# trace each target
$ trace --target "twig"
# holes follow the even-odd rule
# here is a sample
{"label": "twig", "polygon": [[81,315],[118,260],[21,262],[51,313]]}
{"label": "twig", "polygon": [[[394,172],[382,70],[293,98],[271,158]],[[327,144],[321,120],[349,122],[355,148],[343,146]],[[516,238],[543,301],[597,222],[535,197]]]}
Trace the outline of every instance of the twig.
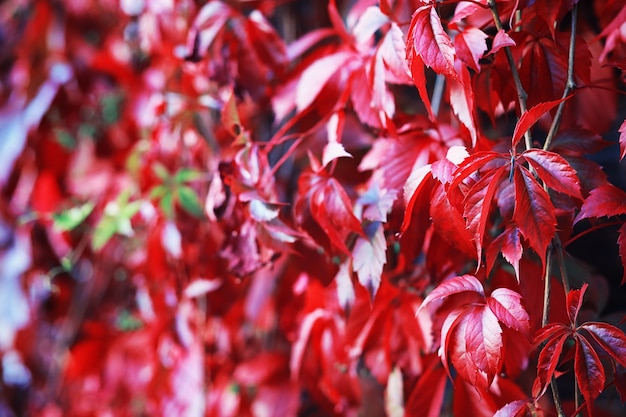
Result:
{"label": "twig", "polygon": [[[546,265],[544,277],[544,296],[543,303],[542,326],[543,328],[548,324],[549,318],[550,303],[551,283],[552,256],[552,244],[548,249],[546,261]],[[561,403],[556,382],[554,375],[551,379],[550,384],[554,402],[559,417],[565,417],[565,415]]]}
{"label": "twig", "polygon": [[[569,46],[568,59],[567,82],[562,97],[564,100],[576,87],[574,76],[575,41],[577,26],[577,3],[574,3],[571,18],[572,20]],[[558,106],[552,123],[544,144],[543,149],[545,150],[549,149],[552,141],[559,127],[562,118],[564,107],[566,102],[562,101]]]}

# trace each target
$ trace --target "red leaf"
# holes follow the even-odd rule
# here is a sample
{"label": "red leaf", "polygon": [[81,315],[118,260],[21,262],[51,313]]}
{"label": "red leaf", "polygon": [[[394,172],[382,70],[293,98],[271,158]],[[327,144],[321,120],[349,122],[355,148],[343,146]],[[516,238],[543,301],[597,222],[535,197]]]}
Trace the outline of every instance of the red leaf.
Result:
{"label": "red leaf", "polygon": [[571,331],[568,327],[560,324],[553,324],[548,327],[540,330],[545,333],[547,329],[552,333],[550,338],[548,338],[538,357],[537,370],[537,375],[533,385],[532,392],[534,398],[538,398],[542,396],[556,370],[565,343],[570,335]]}
{"label": "red leaf", "polygon": [[263,62],[271,66],[273,70],[278,72],[282,71],[286,68],[288,63],[287,50],[286,46],[283,40],[259,10],[255,10],[251,12],[246,21],[246,28],[248,32],[248,36],[256,52]]}
{"label": "red leaf", "polygon": [[439,417],[441,414],[441,408],[443,403],[446,383],[446,375],[444,370],[438,362],[433,362],[424,372],[420,377],[408,397],[405,408],[405,416]]}
{"label": "red leaf", "polygon": [[[420,56],[424,64],[431,68],[437,73],[456,77],[456,72],[454,68],[455,50],[453,45],[448,35],[445,31],[435,8],[433,5],[426,5],[419,8],[414,12],[408,32],[407,47],[407,57],[411,63],[413,57]],[[408,51],[414,51],[415,55],[411,56]]]}
{"label": "red leaf", "polygon": [[515,205],[513,217],[523,236],[528,240],[529,244],[540,257],[544,261],[546,254],[546,250],[556,231],[556,221],[555,210],[546,191],[542,188],[534,177],[526,168],[520,166],[515,171],[514,177],[515,193]]}
{"label": "red leaf", "polygon": [[[502,331],[497,318],[491,309],[477,306],[472,308],[461,320],[467,322],[465,330],[465,341],[469,354],[477,369],[486,373],[489,384],[500,369],[502,361],[502,352],[503,346]],[[457,368],[454,355],[452,360]]]}
{"label": "red leaf", "polygon": [[362,235],[363,233],[360,221],[354,215],[351,202],[341,184],[334,178],[309,172],[304,174],[300,177],[299,184],[301,195],[296,202],[295,208],[299,222],[304,223],[305,204],[309,207],[311,215],[329,239],[330,243],[347,255],[351,254],[344,241],[348,233],[353,232]]}
{"label": "red leaf", "polygon": [[584,202],[579,213],[575,219],[575,222],[591,217],[595,218],[616,216],[626,214],[626,192],[610,184],[606,184],[594,188]]}
{"label": "red leaf", "polygon": [[589,284],[585,283],[581,289],[572,290],[568,293],[567,298],[567,309],[569,318],[572,325],[576,324],[577,319],[583,300],[585,292]]}
{"label": "red leaf", "polygon": [[464,216],[467,220],[467,228],[472,233],[477,250],[478,258],[480,263],[483,246],[483,239],[489,218],[489,214],[495,194],[502,179],[505,173],[504,168],[500,168],[495,171],[493,175],[486,175],[469,190],[464,205],[465,207]]}
{"label": "red leaf", "polygon": [[475,71],[480,73],[480,66],[479,61],[483,56],[487,48],[486,40],[487,36],[482,30],[474,27],[469,27],[462,32],[456,35],[454,39],[454,44],[458,57],[467,65]]}
{"label": "red leaf", "polygon": [[574,366],[576,379],[580,390],[587,403],[590,416],[591,414],[591,408],[593,400],[603,391],[605,382],[605,373],[601,361],[590,342],[582,336],[575,334],[576,347],[575,352]]}
{"label": "red leaf", "polygon": [[515,127],[512,139],[512,146],[515,147],[524,134],[545,114],[560,103],[572,97],[572,95],[558,100],[538,104],[530,109],[521,116]]}
{"label": "red leaf", "polygon": [[493,42],[492,47],[489,53],[494,54],[502,48],[506,47],[515,46],[515,42],[502,28],[495,34]]}
{"label": "red leaf", "polygon": [[487,272],[491,271],[498,253],[502,253],[505,260],[512,265],[515,271],[516,278],[519,282],[520,278],[519,269],[519,262],[521,259],[523,251],[519,229],[516,227],[507,227],[489,246],[487,250],[486,260]]}
{"label": "red leaf", "polygon": [[316,309],[307,315],[301,322],[297,340],[292,344],[291,355],[289,365],[292,379],[297,380],[300,378],[300,373],[304,354],[309,342],[313,328],[318,322],[326,322],[329,318],[329,313],[321,309]]}
{"label": "red leaf", "polygon": [[587,322],[578,328],[587,330],[595,341],[606,351],[613,360],[622,366],[626,367],[626,335],[618,328],[607,323],[601,322]]}
{"label": "red leaf", "polygon": [[534,169],[546,186],[558,192],[566,194],[581,200],[583,199],[580,188],[580,182],[576,171],[571,167],[567,161],[558,154],[538,149],[531,149],[524,152],[522,155]]}

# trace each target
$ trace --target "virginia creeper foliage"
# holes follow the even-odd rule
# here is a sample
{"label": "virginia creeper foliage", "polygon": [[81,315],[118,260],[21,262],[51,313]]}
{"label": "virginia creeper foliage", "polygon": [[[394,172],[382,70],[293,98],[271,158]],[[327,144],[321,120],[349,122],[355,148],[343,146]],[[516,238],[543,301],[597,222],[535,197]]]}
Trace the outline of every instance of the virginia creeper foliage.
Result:
{"label": "virginia creeper foliage", "polygon": [[[626,8],[622,0],[358,0],[354,1],[238,0],[20,0],[0,3],[0,416],[427,416],[623,416],[626,410],[626,341],[623,305],[626,257],[626,192],[618,171],[626,152]],[[623,269],[602,269],[608,261]]]}

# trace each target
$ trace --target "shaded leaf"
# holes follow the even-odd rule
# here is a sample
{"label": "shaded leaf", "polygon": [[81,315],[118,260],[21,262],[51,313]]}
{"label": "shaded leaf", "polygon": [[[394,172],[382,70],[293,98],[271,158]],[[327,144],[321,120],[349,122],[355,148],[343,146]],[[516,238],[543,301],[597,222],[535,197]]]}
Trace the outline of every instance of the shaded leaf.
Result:
{"label": "shaded leaf", "polygon": [[589,332],[594,340],[606,351],[613,360],[622,366],[626,368],[626,335],[618,328],[607,323],[601,322],[587,322],[578,328],[583,329]]}
{"label": "shaded leaf", "polygon": [[576,342],[574,368],[577,382],[580,390],[587,403],[587,407],[591,416],[592,401],[603,391],[605,382],[605,373],[600,359],[590,343],[583,336],[575,335]]}
{"label": "shaded leaf", "polygon": [[66,231],[71,230],[77,227],[90,215],[96,205],[92,202],[88,202],[83,205],[71,208],[62,212],[53,214],[53,227],[59,231]]}

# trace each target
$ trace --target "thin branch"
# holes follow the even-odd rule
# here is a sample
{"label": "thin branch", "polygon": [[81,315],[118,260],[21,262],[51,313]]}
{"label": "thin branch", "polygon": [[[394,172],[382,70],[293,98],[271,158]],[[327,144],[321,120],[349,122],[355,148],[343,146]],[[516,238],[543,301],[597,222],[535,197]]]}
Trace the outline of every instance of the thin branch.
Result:
{"label": "thin branch", "polygon": [[[576,87],[574,76],[575,41],[577,28],[577,3],[574,3],[571,18],[572,20],[569,46],[568,59],[567,82],[562,97],[564,100]],[[552,141],[559,127],[563,114],[564,107],[566,102],[563,101],[558,105],[557,110],[544,144],[543,149],[545,150],[549,149]]]}
{"label": "thin branch", "polygon": [[[509,66],[512,74],[518,97],[518,101],[520,108],[520,115],[524,114],[527,110],[527,106],[526,101],[528,97],[522,85],[520,77],[510,48],[507,45],[504,49]],[[502,23],[497,8],[495,0],[489,0],[488,2],[496,27],[498,31],[503,29]],[[532,146],[532,140],[530,132],[526,131],[524,135],[526,149],[530,149]]]}
{"label": "thin branch", "polygon": [[547,253],[546,264],[544,276],[543,312],[542,317],[542,327],[544,327],[548,324],[549,318],[550,302],[551,284],[550,280],[552,264],[552,245],[549,246]]}
{"label": "thin branch", "polygon": [[[544,290],[542,322],[542,327],[544,327],[548,324],[549,318],[550,303],[551,283],[552,255],[553,249],[551,244],[547,252],[546,265],[544,277]],[[552,376],[550,384],[554,402],[559,417],[566,417],[562,407],[555,378]]]}

